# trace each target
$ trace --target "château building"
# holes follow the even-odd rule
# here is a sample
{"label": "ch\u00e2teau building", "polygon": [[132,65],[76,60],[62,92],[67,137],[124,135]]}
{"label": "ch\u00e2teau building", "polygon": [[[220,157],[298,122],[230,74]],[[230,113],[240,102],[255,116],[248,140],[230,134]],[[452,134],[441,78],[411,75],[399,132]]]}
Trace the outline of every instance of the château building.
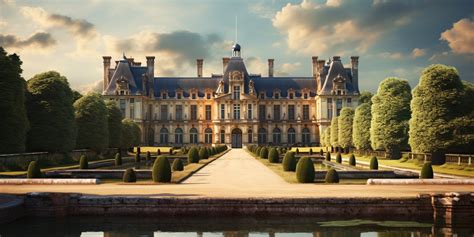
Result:
{"label": "ch\u00e2teau building", "polygon": [[111,56],[103,56],[104,76],[103,94],[105,98],[116,102],[125,118],[129,118],[137,122],[142,130],[142,143],[146,145],[168,145],[179,146],[183,144],[225,144],[235,147],[250,144],[275,144],[292,146],[297,145],[306,146],[319,144],[320,135],[327,128],[333,116],[338,116],[342,107],[357,107],[359,94],[358,83],[358,57],[351,57],[351,68],[345,68],[338,55],[327,61],[312,57],[312,77],[275,77],[274,72],[274,59],[268,59],[268,77],[248,72],[241,56],[241,45],[235,44],[232,49],[232,57],[222,58],[223,68],[222,74],[213,74],[209,77],[203,77],[203,59],[197,59],[197,77],[155,77],[154,71],[155,57],[146,56],[146,66],[125,56],[115,62],[115,66],[111,69]]}

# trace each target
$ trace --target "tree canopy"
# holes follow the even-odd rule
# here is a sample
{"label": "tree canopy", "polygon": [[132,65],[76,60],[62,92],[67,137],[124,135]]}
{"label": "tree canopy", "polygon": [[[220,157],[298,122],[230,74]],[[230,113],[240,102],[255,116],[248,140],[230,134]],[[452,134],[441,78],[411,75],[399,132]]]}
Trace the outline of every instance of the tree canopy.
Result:
{"label": "tree canopy", "polygon": [[371,105],[372,103],[371,98],[373,97],[373,93],[372,93],[368,91],[364,91],[360,93],[359,99],[358,102],[359,100],[359,105],[365,103],[367,103]]}
{"label": "tree canopy", "polygon": [[134,146],[138,146],[140,144],[141,132],[141,131],[138,125],[132,120],[128,119],[124,119],[123,121],[122,119],[122,127],[121,146],[122,148],[126,149],[130,148]]}
{"label": "tree canopy", "polygon": [[335,147],[339,146],[338,139],[338,117],[333,117],[331,123],[330,129],[331,127],[330,134],[330,145]]}
{"label": "tree canopy", "polygon": [[117,148],[121,147],[122,127],[122,114],[115,102],[111,101],[110,101],[106,104],[107,108],[107,112],[109,135],[109,147]]}
{"label": "tree canopy", "polygon": [[338,119],[338,143],[342,148],[347,149],[351,147],[352,145],[352,133],[353,125],[354,113],[354,109],[350,107],[345,107],[341,109],[340,115]]}
{"label": "tree canopy", "polygon": [[30,124],[30,129],[27,136],[27,150],[32,151],[67,152],[75,148],[76,142],[76,135],[77,129],[74,114],[73,99],[73,93],[68,83],[67,78],[54,71],[49,71],[36,75],[28,81],[27,111]]}
{"label": "tree canopy", "polygon": [[389,157],[395,159],[400,158],[400,149],[407,147],[408,137],[408,121],[410,118],[410,111],[411,89],[407,81],[399,78],[387,78],[380,83],[377,93],[372,98],[372,116],[370,132],[371,145],[374,150],[383,149],[389,153]]}
{"label": "tree canopy", "polygon": [[0,110],[2,114],[0,117],[0,153],[16,153],[25,151],[26,134],[29,127],[29,123],[27,117],[27,113],[25,107],[25,100],[26,82],[21,76],[22,71],[21,67],[22,63],[18,55],[14,54],[7,55],[7,52],[0,46]]}
{"label": "tree canopy", "polygon": [[354,116],[353,127],[353,135],[352,133],[354,147],[359,150],[367,150],[371,148],[370,135],[370,128],[372,115],[371,114],[371,105],[368,103],[363,103],[356,108]]}
{"label": "tree canopy", "polygon": [[109,133],[108,129],[107,108],[100,94],[93,93],[84,96],[74,103],[75,112],[75,116],[78,128],[76,148],[87,148],[99,152],[108,147],[108,143]]}

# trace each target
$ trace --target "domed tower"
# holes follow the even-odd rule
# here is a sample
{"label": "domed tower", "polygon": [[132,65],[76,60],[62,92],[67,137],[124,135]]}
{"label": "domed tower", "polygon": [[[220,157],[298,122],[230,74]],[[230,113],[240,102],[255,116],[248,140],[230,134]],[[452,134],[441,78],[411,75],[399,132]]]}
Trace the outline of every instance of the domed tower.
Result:
{"label": "domed tower", "polygon": [[232,48],[232,57],[241,57],[241,46],[237,43],[235,43]]}

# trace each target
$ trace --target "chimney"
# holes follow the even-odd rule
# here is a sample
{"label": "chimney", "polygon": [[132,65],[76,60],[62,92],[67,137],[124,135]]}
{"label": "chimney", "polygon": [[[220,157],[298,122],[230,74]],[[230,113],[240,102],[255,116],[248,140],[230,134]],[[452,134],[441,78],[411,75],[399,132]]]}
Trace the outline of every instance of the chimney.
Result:
{"label": "chimney", "polygon": [[109,83],[109,71],[111,60],[111,56],[103,56],[103,65],[104,69],[103,82],[103,91],[105,91]]}
{"label": "chimney", "polygon": [[358,69],[359,57],[357,56],[351,56],[351,65],[352,83],[355,91],[358,92]]}
{"label": "chimney", "polygon": [[153,56],[146,56],[147,73],[150,79],[153,81],[154,75],[154,69],[155,57]]}
{"label": "chimney", "polygon": [[323,69],[325,64],[325,60],[317,60],[317,67],[316,65],[318,75],[317,79],[317,91],[319,91],[321,90],[324,83],[325,78],[323,74]]}
{"label": "chimney", "polygon": [[274,75],[274,59],[268,59],[268,75],[269,77],[273,77]]}
{"label": "chimney", "polygon": [[312,69],[313,77],[316,78],[319,71],[318,58],[318,56],[313,56],[312,59]]}
{"label": "chimney", "polygon": [[340,56],[333,56],[332,59],[334,61],[341,61]]}
{"label": "chimney", "polygon": [[222,58],[223,66],[223,75],[225,72],[225,70],[229,62],[230,58],[228,57],[224,57]]}
{"label": "chimney", "polygon": [[203,59],[197,59],[197,77],[202,77],[203,73]]}

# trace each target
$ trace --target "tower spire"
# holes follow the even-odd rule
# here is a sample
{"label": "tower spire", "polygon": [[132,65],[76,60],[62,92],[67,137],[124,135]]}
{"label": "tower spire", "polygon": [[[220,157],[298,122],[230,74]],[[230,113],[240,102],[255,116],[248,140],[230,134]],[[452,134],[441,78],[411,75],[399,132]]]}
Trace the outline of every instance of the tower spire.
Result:
{"label": "tower spire", "polygon": [[238,34],[237,27],[237,14],[235,17],[235,37],[234,42],[237,43],[237,38]]}

